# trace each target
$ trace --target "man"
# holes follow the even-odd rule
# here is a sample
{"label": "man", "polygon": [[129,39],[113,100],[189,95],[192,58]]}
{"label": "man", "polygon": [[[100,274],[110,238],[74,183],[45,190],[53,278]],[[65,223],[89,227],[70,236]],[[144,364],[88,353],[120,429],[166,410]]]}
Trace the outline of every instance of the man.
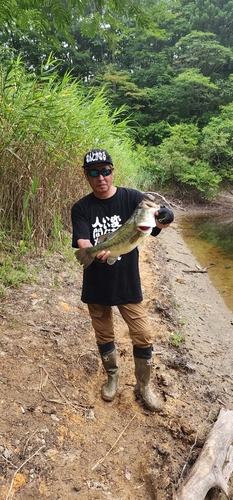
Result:
{"label": "man", "polygon": [[[108,376],[107,382],[103,385],[101,393],[104,401],[112,401],[116,395],[118,379],[118,368],[114,338],[114,332],[112,306],[117,306],[129,329],[129,333],[133,346],[136,382],[135,393],[142,398],[147,408],[153,411],[159,411],[162,406],[160,398],[153,393],[150,384],[152,357],[152,343],[147,316],[142,304],[142,295],[139,271],[138,254],[137,248],[127,254],[122,256],[112,265],[108,265],[106,261],[111,251],[101,251],[89,267],[84,270],[82,293],[82,302],[87,303],[101,359]],[[85,154],[83,167],[85,177],[92,189],[92,193],[84,197],[73,205],[72,210],[73,240],[71,245],[75,248],[83,248],[95,245],[102,234],[116,230],[127,221],[137,206],[145,196],[136,190],[113,186],[113,174],[114,168],[112,160],[108,152],[102,149],[95,149]],[[162,224],[155,220],[155,225],[151,234],[156,237],[164,227],[168,227],[174,217],[172,211],[164,207],[169,224]]]}

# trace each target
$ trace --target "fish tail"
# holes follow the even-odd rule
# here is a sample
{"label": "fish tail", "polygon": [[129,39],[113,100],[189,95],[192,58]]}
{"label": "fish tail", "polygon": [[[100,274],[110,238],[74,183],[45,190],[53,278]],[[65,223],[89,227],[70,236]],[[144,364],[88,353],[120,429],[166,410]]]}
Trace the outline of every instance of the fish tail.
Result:
{"label": "fish tail", "polygon": [[88,248],[81,248],[83,249],[78,249],[75,253],[75,255],[77,259],[83,266],[84,270],[85,269],[93,262],[94,258],[94,256],[90,255],[89,251],[88,253]]}

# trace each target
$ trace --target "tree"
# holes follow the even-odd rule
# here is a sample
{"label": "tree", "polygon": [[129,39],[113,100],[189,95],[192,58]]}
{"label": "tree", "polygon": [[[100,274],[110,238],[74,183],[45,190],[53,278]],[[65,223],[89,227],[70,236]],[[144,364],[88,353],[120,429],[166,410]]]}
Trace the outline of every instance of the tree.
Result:
{"label": "tree", "polygon": [[212,118],[206,127],[202,130],[202,139],[201,150],[203,159],[209,162],[213,170],[221,176],[223,180],[227,180],[233,183],[233,102],[222,108],[220,114],[217,116]]}
{"label": "tree", "polygon": [[206,32],[216,33],[219,43],[228,47],[233,47],[232,15],[233,7],[232,0],[210,0],[194,0],[181,0],[181,8],[190,30],[196,30]]}
{"label": "tree", "polygon": [[25,32],[34,29],[39,32],[48,37],[54,37],[54,32],[61,33],[71,42],[70,29],[72,16],[75,16],[82,21],[83,35],[92,36],[104,27],[105,31],[108,24],[116,26],[120,18],[116,19],[116,15],[125,15],[135,19],[136,23],[142,26],[145,23],[149,23],[149,19],[141,8],[139,3],[136,3],[132,0],[26,0],[0,0],[0,24],[1,30],[7,32],[18,28]]}
{"label": "tree", "polygon": [[15,28],[26,32],[32,29],[47,35],[49,37],[53,28],[64,33],[68,37],[68,30],[71,19],[71,9],[61,0],[27,0],[27,3],[23,0],[0,0],[0,27],[2,32],[11,34]]}
{"label": "tree", "polygon": [[170,137],[164,139],[161,145],[156,148],[151,161],[150,170],[153,175],[155,184],[160,187],[166,185],[176,190],[180,193],[184,191],[188,192],[192,191],[202,199],[210,200],[215,197],[221,177],[212,170],[208,162],[200,158],[199,147],[201,134],[196,125],[176,125],[170,128]]}
{"label": "tree", "polygon": [[144,95],[141,100],[140,115],[137,112],[137,120],[140,130],[143,126],[143,134],[141,130],[140,137],[143,137],[145,143],[149,145],[156,145],[160,144],[161,140],[168,135],[168,128],[167,124],[174,125],[182,122],[191,123],[189,122],[197,123],[200,128],[207,124],[211,116],[218,111],[218,102],[217,97],[218,89],[217,85],[211,82],[209,77],[205,77],[197,70],[191,69],[181,73],[168,84],[162,85],[156,85],[151,88],[144,88]]}
{"label": "tree", "polygon": [[197,68],[202,72],[204,76],[209,76],[213,80],[220,77],[227,78],[231,72],[233,67],[233,51],[229,48],[227,48],[219,43],[215,34],[206,32],[193,31],[184,37],[181,37],[174,47],[174,66],[179,72],[191,68]]}

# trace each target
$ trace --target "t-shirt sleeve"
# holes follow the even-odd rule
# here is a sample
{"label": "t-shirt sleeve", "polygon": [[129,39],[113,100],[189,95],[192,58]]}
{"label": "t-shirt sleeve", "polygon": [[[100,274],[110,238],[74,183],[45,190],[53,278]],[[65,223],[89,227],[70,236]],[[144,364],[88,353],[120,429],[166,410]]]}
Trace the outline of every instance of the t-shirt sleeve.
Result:
{"label": "t-shirt sleeve", "polygon": [[72,247],[74,248],[78,248],[78,243],[76,242],[80,239],[86,239],[90,240],[90,225],[86,216],[84,212],[78,202],[72,207],[71,212],[71,217],[73,230],[72,239]]}
{"label": "t-shirt sleeve", "polygon": [[161,228],[155,227],[152,229],[151,235],[155,237],[161,232]]}

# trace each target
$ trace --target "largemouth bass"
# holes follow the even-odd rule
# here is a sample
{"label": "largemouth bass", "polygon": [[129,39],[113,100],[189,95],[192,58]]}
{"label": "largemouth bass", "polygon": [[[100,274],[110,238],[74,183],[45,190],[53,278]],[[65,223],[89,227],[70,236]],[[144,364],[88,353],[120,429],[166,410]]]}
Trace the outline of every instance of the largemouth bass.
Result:
{"label": "largemouth bass", "polygon": [[120,228],[113,232],[103,235],[99,237],[97,245],[90,247],[79,249],[75,252],[76,258],[82,264],[85,270],[90,265],[98,254],[103,250],[111,252],[106,262],[110,265],[113,265],[117,260],[119,256],[130,252],[139,245],[150,235],[152,229],[156,224],[154,212],[159,211],[159,207],[149,200],[143,199],[136,208],[131,216]]}

